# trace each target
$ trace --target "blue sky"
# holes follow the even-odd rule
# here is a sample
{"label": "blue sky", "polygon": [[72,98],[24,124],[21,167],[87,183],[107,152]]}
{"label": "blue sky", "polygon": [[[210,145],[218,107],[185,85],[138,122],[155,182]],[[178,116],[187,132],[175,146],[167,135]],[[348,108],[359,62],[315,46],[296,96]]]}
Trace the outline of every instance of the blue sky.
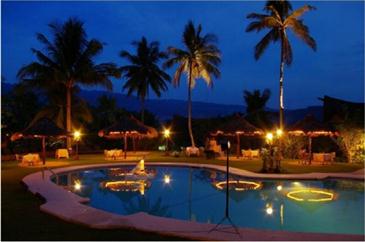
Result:
{"label": "blue sky", "polygon": [[[47,24],[55,20],[63,21],[74,15],[85,22],[85,27],[89,37],[98,39],[106,43],[103,53],[96,59],[100,61],[112,61],[120,65],[126,64],[117,54],[122,50],[134,51],[129,43],[144,36],[150,41],[159,41],[163,49],[169,46],[181,46],[181,37],[185,24],[190,20],[202,24],[204,33],[210,32],[216,34],[219,40],[218,45],[222,53],[221,78],[214,81],[214,88],[210,89],[200,80],[193,92],[193,100],[229,104],[243,104],[242,91],[269,88],[273,92],[268,104],[270,108],[276,108],[278,103],[279,44],[271,45],[259,61],[253,59],[253,48],[265,33],[246,33],[245,29],[249,23],[245,16],[252,12],[261,12],[265,2],[254,2],[250,1],[234,2],[97,2],[28,2],[1,1],[1,56],[2,60],[1,71],[7,82],[15,82],[18,69],[35,59],[29,48],[41,48],[35,37],[36,31],[49,35]],[[294,53],[294,63],[289,67],[285,67],[284,82],[285,108],[296,108],[322,104],[317,98],[328,95],[352,101],[362,102],[364,98],[364,2],[333,1],[305,2],[293,1],[292,6],[297,8],[305,4],[312,4],[318,9],[304,14],[305,23],[309,26],[311,34],[317,41],[318,51],[314,52],[292,34],[289,35]],[[162,98],[187,99],[187,86],[185,80],[179,88],[175,88],[171,85]],[[124,80],[114,80],[114,92],[120,92]],[[154,94],[149,97],[155,98]]]}

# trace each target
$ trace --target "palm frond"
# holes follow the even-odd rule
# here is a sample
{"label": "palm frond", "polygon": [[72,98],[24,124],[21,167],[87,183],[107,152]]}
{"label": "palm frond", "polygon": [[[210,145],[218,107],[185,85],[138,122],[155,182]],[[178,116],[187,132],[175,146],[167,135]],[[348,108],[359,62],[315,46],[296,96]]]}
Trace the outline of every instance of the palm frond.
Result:
{"label": "palm frond", "polygon": [[272,29],[267,33],[255,47],[255,51],[254,56],[257,61],[262,55],[267,48],[270,43],[271,42],[275,41],[275,32],[274,34],[275,29]]}
{"label": "palm frond", "polygon": [[292,12],[287,18],[287,19],[291,19],[292,18],[297,19],[302,16],[305,12],[313,10],[316,10],[316,8],[310,5],[306,5]]}
{"label": "palm frond", "polygon": [[295,33],[298,38],[302,40],[315,51],[316,49],[316,43],[314,39],[310,36],[309,32],[309,28],[305,25],[304,25],[302,20],[293,19],[289,19],[291,20],[287,21],[288,27]]}

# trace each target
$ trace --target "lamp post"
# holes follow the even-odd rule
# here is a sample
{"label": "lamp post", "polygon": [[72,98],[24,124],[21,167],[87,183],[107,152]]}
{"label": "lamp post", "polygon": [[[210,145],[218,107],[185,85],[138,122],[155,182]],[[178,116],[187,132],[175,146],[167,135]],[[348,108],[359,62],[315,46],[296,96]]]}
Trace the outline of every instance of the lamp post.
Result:
{"label": "lamp post", "polygon": [[73,135],[74,137],[75,142],[76,140],[76,144],[75,159],[78,160],[79,160],[78,148],[78,144],[81,139],[81,135],[82,135],[80,131],[79,130],[75,130],[77,131],[74,131]]}
{"label": "lamp post", "polygon": [[227,227],[219,229],[218,227],[223,224],[224,221],[227,220],[233,228],[235,232],[239,237],[241,239],[242,239],[241,235],[238,229],[232,221],[229,215],[229,159],[230,143],[231,142],[227,141],[227,144],[223,144],[222,147],[226,148],[227,155],[226,164],[226,198],[225,211],[225,215],[221,221],[212,228],[209,232],[216,231],[226,231],[226,229]]}
{"label": "lamp post", "polygon": [[165,150],[167,156],[168,148],[168,141],[170,137],[170,130],[169,129],[165,129],[163,133],[164,137],[166,140],[166,145]]}

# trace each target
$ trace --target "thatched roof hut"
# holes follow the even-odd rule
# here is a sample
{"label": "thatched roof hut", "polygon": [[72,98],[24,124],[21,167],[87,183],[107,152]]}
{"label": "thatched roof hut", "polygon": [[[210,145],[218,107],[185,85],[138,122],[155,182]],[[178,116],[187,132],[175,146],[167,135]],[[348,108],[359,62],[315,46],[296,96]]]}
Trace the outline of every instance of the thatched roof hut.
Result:
{"label": "thatched roof hut", "polygon": [[41,138],[42,140],[42,154],[43,164],[45,164],[45,158],[46,154],[45,147],[45,138],[48,137],[58,137],[58,138],[67,136],[67,131],[59,127],[51,120],[47,118],[41,118],[32,123],[25,129],[21,132],[14,133],[11,137],[11,140],[14,141],[21,138]]}

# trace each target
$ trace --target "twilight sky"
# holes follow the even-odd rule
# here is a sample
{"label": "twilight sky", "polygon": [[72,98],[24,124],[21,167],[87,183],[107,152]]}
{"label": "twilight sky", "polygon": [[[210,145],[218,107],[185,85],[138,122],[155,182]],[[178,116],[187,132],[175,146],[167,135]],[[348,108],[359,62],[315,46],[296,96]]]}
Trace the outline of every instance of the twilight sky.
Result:
{"label": "twilight sky", "polygon": [[[144,36],[150,41],[159,41],[162,49],[171,46],[182,47],[181,41],[183,29],[188,20],[202,24],[204,33],[210,32],[216,34],[219,40],[218,45],[222,53],[221,78],[214,81],[214,88],[210,89],[200,80],[193,92],[193,100],[229,104],[243,104],[242,91],[269,88],[272,92],[272,96],[268,103],[269,107],[276,108],[278,103],[279,45],[275,44],[270,46],[260,60],[255,61],[253,55],[253,47],[266,33],[245,33],[249,21],[244,17],[251,12],[261,12],[265,2],[260,1],[210,2],[84,2],[29,2],[1,1],[1,74],[7,82],[16,82],[16,74],[19,68],[35,59],[30,50],[31,47],[41,48],[35,37],[36,31],[51,36],[47,24],[55,20],[64,21],[69,17],[77,17],[85,22],[85,27],[89,37],[98,39],[107,44],[97,61],[112,61],[120,65],[126,64],[117,54],[122,50],[133,51],[130,44],[133,40],[137,40]],[[328,95],[352,101],[362,102],[364,98],[364,2],[333,1],[309,1],[305,2],[293,1],[292,4],[294,9],[306,4],[314,5],[318,9],[304,14],[304,22],[309,26],[311,35],[316,39],[318,50],[314,52],[293,35],[289,34],[293,49],[294,61],[290,67],[285,67],[284,78],[284,103],[286,108],[296,108],[322,104],[317,98]],[[175,88],[171,85],[162,98],[187,99],[187,86],[185,78],[179,88]],[[125,80],[114,80],[114,92],[121,92],[121,87]],[[149,97],[155,98],[154,94]]]}

